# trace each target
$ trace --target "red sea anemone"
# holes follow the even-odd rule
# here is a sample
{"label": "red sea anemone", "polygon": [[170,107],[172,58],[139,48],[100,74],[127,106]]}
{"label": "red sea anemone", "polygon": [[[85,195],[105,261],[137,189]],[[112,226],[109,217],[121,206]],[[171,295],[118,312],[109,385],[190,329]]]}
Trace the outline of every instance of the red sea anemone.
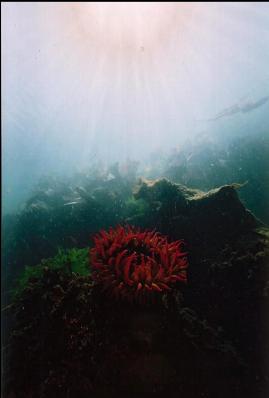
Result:
{"label": "red sea anemone", "polygon": [[92,275],[94,281],[99,284],[113,296],[117,298],[125,298],[131,301],[137,300],[140,301],[147,295],[159,294],[162,292],[171,290],[171,286],[177,282],[181,282],[186,283],[186,269],[188,265],[186,257],[186,253],[182,251],[183,241],[179,240],[174,242],[168,243],[166,237],[154,231],[141,231],[136,228],[128,226],[126,227],[119,226],[114,229],[110,228],[108,232],[103,230],[93,238],[95,245],[90,252],[93,272]]}

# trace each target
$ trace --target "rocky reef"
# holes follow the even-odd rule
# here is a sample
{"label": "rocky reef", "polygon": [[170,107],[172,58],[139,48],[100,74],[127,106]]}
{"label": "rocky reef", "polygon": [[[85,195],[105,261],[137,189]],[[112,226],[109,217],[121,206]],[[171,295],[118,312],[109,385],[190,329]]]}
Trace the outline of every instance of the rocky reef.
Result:
{"label": "rocky reef", "polygon": [[157,231],[169,237],[171,241],[185,239],[188,256],[188,283],[163,294],[161,299],[147,304],[106,298],[99,287],[94,283],[90,275],[80,275],[79,266],[73,267],[71,258],[68,266],[50,267],[51,260],[40,266],[40,273],[28,279],[14,302],[6,310],[12,319],[12,334],[7,350],[6,397],[114,397],[204,397],[265,398],[268,392],[269,324],[269,230],[249,212],[240,201],[237,194],[238,185],[228,185],[206,192],[190,189],[165,179],[153,181],[140,181],[133,196],[140,206],[133,206],[132,214],[128,214],[125,219],[127,223]]}

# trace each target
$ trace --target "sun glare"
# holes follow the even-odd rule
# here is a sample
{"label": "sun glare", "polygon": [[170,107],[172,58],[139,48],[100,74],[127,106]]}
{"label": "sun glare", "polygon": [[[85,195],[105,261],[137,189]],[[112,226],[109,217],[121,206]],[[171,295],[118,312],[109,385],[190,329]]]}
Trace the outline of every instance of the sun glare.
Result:
{"label": "sun glare", "polygon": [[85,35],[92,38],[93,36],[99,40],[99,44],[112,45],[122,47],[145,46],[154,44],[163,32],[169,30],[169,23],[178,14],[178,7],[170,3],[131,2],[93,3],[81,3],[74,7],[78,21]]}

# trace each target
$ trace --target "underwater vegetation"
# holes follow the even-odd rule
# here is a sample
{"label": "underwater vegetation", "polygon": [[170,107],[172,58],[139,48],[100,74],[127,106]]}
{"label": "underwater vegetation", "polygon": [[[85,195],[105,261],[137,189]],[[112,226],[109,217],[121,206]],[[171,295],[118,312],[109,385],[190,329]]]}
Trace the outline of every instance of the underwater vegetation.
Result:
{"label": "underwater vegetation", "polygon": [[20,275],[17,281],[16,286],[13,293],[14,297],[19,296],[26,287],[28,283],[35,282],[43,275],[44,269],[48,269],[51,271],[60,271],[65,274],[72,274],[72,273],[83,276],[89,275],[90,272],[88,254],[88,248],[81,249],[74,248],[66,250],[59,249],[58,253],[52,258],[44,259],[38,264],[34,266],[25,266],[24,270]]}
{"label": "underwater vegetation", "polygon": [[155,231],[141,231],[140,229],[128,226],[125,227],[119,226],[114,229],[110,228],[108,232],[103,230],[94,237],[95,246],[90,251],[93,272],[92,273],[93,280],[98,284],[102,285],[103,290],[107,291],[113,296],[117,298],[122,298],[132,301],[136,300],[145,302],[155,294],[171,290],[171,286],[177,282],[186,282],[187,278],[186,271],[187,266],[186,253],[182,249],[183,241],[176,241],[168,244],[167,237],[161,235]]}
{"label": "underwater vegetation", "polygon": [[55,256],[59,249],[85,248],[90,242],[90,237],[102,228],[107,228],[118,224],[134,214],[140,214],[144,211],[142,201],[132,201],[132,187],[134,183],[131,174],[124,178],[118,173],[118,165],[113,165],[112,170],[116,176],[112,178],[110,169],[103,173],[94,171],[79,174],[69,179],[45,177],[40,181],[32,195],[27,201],[22,209],[16,214],[8,215],[3,218],[3,255],[4,271],[3,276],[6,288],[2,294],[9,296],[10,291],[14,286],[14,282],[26,266],[36,266],[41,260]]}

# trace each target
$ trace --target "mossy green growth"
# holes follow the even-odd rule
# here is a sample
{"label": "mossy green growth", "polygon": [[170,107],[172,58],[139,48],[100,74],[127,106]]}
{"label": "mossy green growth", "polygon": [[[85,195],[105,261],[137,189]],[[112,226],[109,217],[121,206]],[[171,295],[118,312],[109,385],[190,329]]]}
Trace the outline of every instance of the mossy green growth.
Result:
{"label": "mossy green growth", "polygon": [[125,203],[126,208],[125,211],[125,216],[128,217],[141,216],[145,215],[148,210],[149,205],[148,204],[147,202],[142,199],[135,199],[134,197],[130,197]]}
{"label": "mossy green growth", "polygon": [[46,267],[51,270],[60,271],[68,274],[73,273],[78,274],[76,275],[86,276],[90,274],[89,259],[89,248],[78,249],[76,248],[65,250],[59,248],[58,253],[54,257],[42,260],[41,263],[35,266],[25,266],[25,267],[21,275],[18,279],[14,291],[14,297],[17,297],[21,293],[31,280],[37,280],[42,277],[44,269]]}

